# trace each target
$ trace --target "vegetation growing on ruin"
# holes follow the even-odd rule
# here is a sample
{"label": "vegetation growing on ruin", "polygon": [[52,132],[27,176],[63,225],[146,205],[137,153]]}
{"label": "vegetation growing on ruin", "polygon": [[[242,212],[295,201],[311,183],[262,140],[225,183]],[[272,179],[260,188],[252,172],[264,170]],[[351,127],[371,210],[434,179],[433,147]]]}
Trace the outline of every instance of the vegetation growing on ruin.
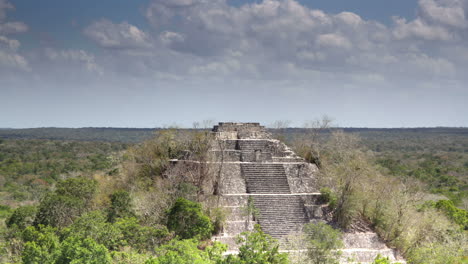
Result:
{"label": "vegetation growing on ruin", "polygon": [[[151,139],[137,144],[58,140],[3,139],[0,143],[0,233],[0,262],[49,263],[137,263],[211,263],[236,264],[255,259],[260,263],[285,263],[295,260],[279,253],[275,241],[258,229],[251,233],[245,233],[239,240],[245,244],[238,256],[222,258],[226,246],[204,240],[221,229],[225,215],[214,198],[218,167],[171,167],[169,159],[191,155],[194,160],[207,161],[206,149],[210,143],[206,131],[164,130]],[[468,138],[464,133],[455,134],[418,131],[391,132],[385,131],[358,131],[362,137],[347,133],[322,129],[318,132],[302,131],[300,136],[294,131],[282,130],[283,135],[295,149],[309,161],[320,165],[321,171],[320,181],[324,202],[329,202],[333,222],[344,229],[359,230],[374,229],[388,243],[402,252],[410,263],[458,263],[467,252],[466,230],[467,226],[466,200],[467,162],[466,149]],[[323,247],[326,253],[340,245],[333,230],[327,227],[313,229],[333,238],[334,244],[328,244],[323,240],[315,240],[315,249]],[[190,214],[194,215],[181,225],[179,220]],[[246,208],[250,214],[255,213],[255,208]],[[325,254],[328,261],[337,258]],[[386,263],[384,259],[379,259],[374,263]]]}

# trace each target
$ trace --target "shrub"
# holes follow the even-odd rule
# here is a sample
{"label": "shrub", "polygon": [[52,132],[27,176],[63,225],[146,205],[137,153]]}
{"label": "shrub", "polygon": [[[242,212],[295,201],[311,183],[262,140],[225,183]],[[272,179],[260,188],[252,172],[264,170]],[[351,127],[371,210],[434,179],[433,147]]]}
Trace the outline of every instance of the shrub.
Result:
{"label": "shrub", "polygon": [[208,216],[203,213],[201,205],[198,203],[181,198],[180,197],[169,211],[168,216],[168,225],[169,230],[174,231],[176,235],[183,239],[188,239],[197,237],[199,239],[205,239],[210,237],[214,229],[212,224]]}
{"label": "shrub", "polygon": [[45,225],[49,225],[57,227],[65,227],[71,224],[75,218],[80,216],[82,213],[87,211],[90,206],[91,201],[97,189],[97,181],[83,178],[72,178],[64,181],[60,181],[57,185],[56,191],[52,193],[48,193],[40,203],[39,205],[39,209],[34,222],[35,225],[41,224]]}
{"label": "shrub", "polygon": [[62,245],[58,253],[55,258],[55,264],[97,264],[104,264],[111,263],[111,258],[109,253],[107,249],[104,245],[99,244],[91,238],[87,238],[83,240],[82,238],[72,236],[63,241]]}
{"label": "shrub", "polygon": [[444,212],[451,220],[462,227],[463,229],[468,230],[468,211],[458,208],[454,205],[453,201],[449,200],[439,200],[439,201],[435,203],[435,207],[440,210]]}
{"label": "shrub", "polygon": [[336,195],[334,194],[330,188],[326,188],[326,187],[320,189],[321,196],[320,197],[320,202],[328,204],[331,209],[332,207],[332,209],[336,207],[337,199]]}
{"label": "shrub", "polygon": [[6,222],[6,226],[9,228],[15,226],[20,229],[24,229],[28,226],[32,225],[34,221],[36,215],[37,209],[35,206],[23,206],[14,210],[13,214],[8,218]]}
{"label": "shrub", "polygon": [[311,223],[305,225],[303,231],[306,237],[306,241],[308,250],[308,257],[311,262],[315,264],[332,264],[339,263],[339,258],[341,254],[337,249],[344,247],[341,238],[341,232],[324,223],[319,223]]}
{"label": "shrub", "polygon": [[215,242],[213,246],[208,247],[205,251],[198,249],[198,242],[192,238],[187,240],[172,240],[167,244],[160,247],[156,249],[156,255],[159,257],[150,259],[145,263],[150,264],[214,264],[222,258],[222,254],[227,248],[226,246]]}
{"label": "shrub", "polygon": [[262,231],[259,225],[255,225],[255,228],[253,232],[244,232],[237,238],[237,242],[240,246],[238,255],[229,255],[226,259],[218,261],[218,264],[242,264],[247,263],[270,264],[285,264],[289,263],[288,256],[286,253],[279,253],[279,245],[277,241]]}
{"label": "shrub", "polygon": [[110,198],[111,202],[111,205],[108,211],[108,218],[110,222],[114,222],[117,218],[134,217],[135,215],[134,210],[133,212],[131,198],[128,192],[124,191],[117,191],[112,194]]}
{"label": "shrub", "polygon": [[121,230],[112,224],[107,222],[107,218],[104,212],[98,211],[93,211],[87,213],[80,217],[75,220],[73,224],[63,230],[63,237],[66,238],[72,236],[83,239],[91,238],[97,242],[97,243],[105,245],[109,249],[117,249],[121,246],[125,245],[124,237]]}
{"label": "shrub", "polygon": [[143,226],[139,224],[136,218],[122,218],[118,219],[114,225],[121,231],[126,242],[134,248],[140,251],[152,251],[157,246],[159,246],[170,239],[171,235],[167,229],[167,228],[163,226],[159,227],[147,226]]}

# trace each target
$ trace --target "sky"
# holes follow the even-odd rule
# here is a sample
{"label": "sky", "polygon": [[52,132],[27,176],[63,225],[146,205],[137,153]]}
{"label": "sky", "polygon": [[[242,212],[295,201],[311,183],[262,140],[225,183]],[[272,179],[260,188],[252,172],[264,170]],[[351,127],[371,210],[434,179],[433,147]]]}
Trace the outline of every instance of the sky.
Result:
{"label": "sky", "polygon": [[190,127],[193,122],[201,120],[273,123],[277,120],[290,120],[292,126],[301,126],[306,122],[326,115],[333,118],[335,125],[345,127],[399,127],[468,126],[468,0],[220,0],[102,0],[98,1],[28,0],[0,0],[0,128],[53,127],[154,127],[173,126]]}

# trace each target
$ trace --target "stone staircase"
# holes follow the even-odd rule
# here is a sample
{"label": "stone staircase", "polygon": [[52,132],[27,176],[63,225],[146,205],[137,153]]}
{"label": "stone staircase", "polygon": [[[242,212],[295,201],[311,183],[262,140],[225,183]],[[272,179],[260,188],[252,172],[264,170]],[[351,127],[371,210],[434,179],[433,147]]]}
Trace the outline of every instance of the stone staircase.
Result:
{"label": "stone staircase", "polygon": [[259,150],[263,152],[267,152],[268,150],[268,140],[261,140],[255,139],[257,140],[239,140],[238,143],[239,149],[242,151],[257,151]]}
{"label": "stone staircase", "polygon": [[[228,244],[229,250],[226,254],[238,254],[238,246],[235,242],[236,236],[245,231],[252,231],[254,224],[259,224],[264,232],[279,240],[281,251],[291,254],[303,254],[306,250],[303,243],[294,248],[287,244],[296,238],[295,233],[299,234],[303,225],[310,222],[327,222],[327,207],[320,202],[317,182],[315,176],[318,171],[316,165],[307,163],[304,159],[297,156],[289,147],[277,140],[273,139],[265,129],[257,123],[221,123],[213,128],[213,132],[216,139],[211,150],[214,158],[213,164],[223,162],[221,177],[222,189],[219,204],[229,213],[223,231],[212,239]],[[339,263],[356,264],[371,264],[377,255],[388,257],[391,263],[406,263],[396,250],[390,248],[373,232],[365,233],[343,233],[344,248],[340,249],[342,256]],[[257,212],[253,215],[246,212],[250,205],[251,200]]]}
{"label": "stone staircase", "polygon": [[357,264],[371,264],[375,258],[379,255],[385,257],[389,259],[390,263],[406,263],[404,259],[393,249],[387,247],[384,242],[380,239],[376,233],[372,232],[361,232],[359,233],[346,233],[343,235],[344,249],[341,249],[342,254],[341,258],[340,263]]}
{"label": "stone staircase", "polygon": [[257,220],[264,232],[279,240],[287,236],[294,231],[299,231],[304,224],[308,222],[304,209],[304,203],[299,196],[291,195],[259,195],[253,197],[253,202],[255,207],[258,211]]}
{"label": "stone staircase", "polygon": [[290,193],[290,190],[287,177],[284,168],[282,164],[266,163],[247,163],[245,164],[241,164],[241,169],[246,181],[247,193],[258,194],[279,194]]}

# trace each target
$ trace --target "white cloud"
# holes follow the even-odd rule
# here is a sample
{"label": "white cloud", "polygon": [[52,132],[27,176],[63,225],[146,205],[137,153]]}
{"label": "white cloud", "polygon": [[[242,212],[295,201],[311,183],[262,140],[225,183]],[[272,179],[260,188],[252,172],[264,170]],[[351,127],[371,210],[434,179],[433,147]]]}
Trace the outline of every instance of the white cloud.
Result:
{"label": "white cloud", "polygon": [[27,31],[28,29],[27,25],[21,22],[14,22],[6,21],[6,14],[7,10],[14,10],[14,6],[9,2],[5,0],[0,0],[0,69],[30,71],[31,69],[27,60],[17,52],[21,44],[18,40],[7,37],[11,34],[23,33]]}
{"label": "white cloud", "polygon": [[71,63],[77,63],[83,67],[89,72],[95,73],[101,75],[103,74],[103,69],[96,63],[94,55],[90,54],[83,50],[57,50],[49,48],[45,51],[46,57],[52,61],[58,61],[63,63],[64,62],[68,64]]}
{"label": "white cloud", "polygon": [[465,16],[464,3],[466,7],[467,1],[463,0],[420,0],[419,4],[421,8],[421,15],[429,20],[439,23],[455,27],[464,28],[468,27],[468,22]]}
{"label": "white cloud", "polygon": [[6,13],[8,9],[14,9],[14,6],[6,0],[0,0],[0,21],[4,20],[6,17]]}
{"label": "white cloud", "polygon": [[151,46],[147,34],[135,26],[125,22],[119,24],[115,24],[108,20],[103,19],[93,23],[84,30],[84,34],[93,40],[99,45],[105,48],[127,49],[138,48],[146,48]]}
{"label": "white cloud", "polygon": [[1,66],[5,67],[9,69],[17,69],[25,71],[29,71],[31,70],[28,63],[25,58],[20,55],[16,53],[8,52],[6,52],[0,49],[0,69],[3,67]]}
{"label": "white cloud", "polygon": [[330,47],[343,48],[348,49],[352,47],[352,45],[350,41],[346,38],[340,35],[331,33],[329,34],[325,34],[319,35],[317,39],[317,43],[321,46],[326,48]]}

